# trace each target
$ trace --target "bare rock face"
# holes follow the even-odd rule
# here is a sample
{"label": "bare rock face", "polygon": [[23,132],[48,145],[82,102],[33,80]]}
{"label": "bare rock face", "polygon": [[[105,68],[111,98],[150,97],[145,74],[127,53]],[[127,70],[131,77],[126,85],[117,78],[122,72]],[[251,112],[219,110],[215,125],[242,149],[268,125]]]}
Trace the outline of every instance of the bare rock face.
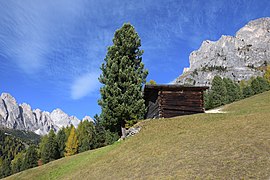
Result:
{"label": "bare rock face", "polygon": [[[51,113],[38,109],[32,110],[31,106],[25,103],[18,105],[14,97],[7,93],[2,93],[0,100],[0,126],[3,126],[7,128],[23,130],[32,131],[40,135],[44,135],[48,133],[52,129],[57,132],[60,128],[68,126],[72,124],[77,127],[80,121],[79,119],[74,116],[69,116],[60,109],[55,110]],[[88,119],[91,120],[92,118],[88,116]]]}
{"label": "bare rock face", "polygon": [[0,99],[0,124],[3,124],[7,122],[8,114],[7,108],[5,102],[2,98],[1,96]]}
{"label": "bare rock face", "polygon": [[36,122],[35,117],[30,106],[31,105],[29,105],[25,103],[24,103],[19,106],[19,107],[21,115],[22,120],[24,125],[25,130],[31,131],[31,128],[36,125],[35,124]]}
{"label": "bare rock face", "polygon": [[216,74],[222,77],[228,77],[235,81],[247,80],[254,76],[263,76],[265,66],[270,64],[270,18],[261,18],[256,20],[251,21],[237,32],[235,37],[231,36],[222,36],[219,40],[215,42],[207,40],[203,42],[199,49],[191,53],[189,58],[190,62],[190,67],[185,69],[184,73],[175,80],[175,83],[184,84],[189,84],[199,86],[209,85]]}
{"label": "bare rock face", "polygon": [[74,116],[69,116],[60,109],[57,109],[53,111],[50,115],[51,118],[56,126],[60,128],[64,126],[68,126],[68,125],[72,124],[76,127],[77,127],[80,121],[79,119]]}
{"label": "bare rock face", "polygon": [[17,104],[16,100],[10,94],[6,93],[2,93],[1,98],[1,99],[3,102],[4,107],[6,112],[5,122],[4,120],[1,121],[4,121],[6,125],[6,127],[15,129],[17,128],[19,129],[23,127],[24,125],[24,123],[21,117],[21,114],[19,106]]}

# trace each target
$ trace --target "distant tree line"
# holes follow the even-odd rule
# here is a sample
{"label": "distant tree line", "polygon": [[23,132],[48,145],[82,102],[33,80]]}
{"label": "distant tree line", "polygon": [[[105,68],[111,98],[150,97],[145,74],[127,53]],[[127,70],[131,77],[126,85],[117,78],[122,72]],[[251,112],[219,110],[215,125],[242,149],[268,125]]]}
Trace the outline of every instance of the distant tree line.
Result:
{"label": "distant tree line", "polygon": [[32,144],[27,144],[20,139],[10,134],[9,134],[2,130],[0,130],[0,178],[3,178],[17,172],[33,167],[37,166],[38,154],[36,150],[36,145]]}
{"label": "distant tree line", "polygon": [[100,123],[99,117],[96,114],[95,118],[95,122],[83,121],[80,122],[76,129],[73,125],[64,127],[56,133],[51,129],[49,134],[43,136],[39,144],[38,145],[32,144],[27,144],[14,136],[5,134],[3,131],[0,131],[0,178],[3,178],[12,174],[40,165],[45,164],[51,161],[64,157],[73,155],[78,153],[112,144],[114,142],[118,139],[117,135],[104,128]]}
{"label": "distant tree line", "polygon": [[267,67],[267,69],[263,77],[257,77],[252,78],[248,81],[242,81],[239,83],[237,83],[228,78],[222,78],[219,76],[215,76],[212,82],[212,86],[210,90],[204,94],[204,99],[205,107],[206,109],[210,109],[224,105],[245,98],[270,90],[270,67]]}
{"label": "distant tree line", "polygon": [[117,140],[119,137],[104,128],[104,127],[99,124],[98,116],[95,116],[96,120],[95,123],[87,121],[81,121],[76,129],[73,125],[60,129],[56,134],[52,129],[49,134],[42,137],[40,145],[39,144],[40,150],[40,156],[42,164],[48,163],[49,162],[63,157],[70,156],[89,150],[94,149],[105,146],[111,144]]}

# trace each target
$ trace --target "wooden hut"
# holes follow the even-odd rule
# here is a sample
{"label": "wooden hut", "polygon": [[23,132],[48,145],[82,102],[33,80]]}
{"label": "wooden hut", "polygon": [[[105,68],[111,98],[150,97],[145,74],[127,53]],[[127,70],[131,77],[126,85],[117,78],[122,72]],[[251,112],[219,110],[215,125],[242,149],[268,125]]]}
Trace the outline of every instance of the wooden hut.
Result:
{"label": "wooden hut", "polygon": [[176,85],[145,85],[144,90],[144,95],[145,103],[147,108],[147,112],[144,118],[162,118],[162,117],[166,118],[183,115],[193,114],[198,113],[204,113],[204,109],[203,92],[209,87],[191,87]]}

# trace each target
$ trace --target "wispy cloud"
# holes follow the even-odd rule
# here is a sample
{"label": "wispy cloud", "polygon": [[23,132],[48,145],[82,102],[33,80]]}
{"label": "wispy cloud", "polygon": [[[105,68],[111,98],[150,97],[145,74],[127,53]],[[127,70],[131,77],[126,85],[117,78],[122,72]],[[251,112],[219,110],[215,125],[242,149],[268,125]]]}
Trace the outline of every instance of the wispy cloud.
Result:
{"label": "wispy cloud", "polygon": [[[129,22],[134,25],[142,40],[142,47],[145,51],[144,57],[144,62],[151,68],[150,70],[159,74],[159,71],[175,71],[178,66],[180,59],[188,61],[188,50],[193,50],[198,47],[204,39],[216,40],[224,31],[224,27],[233,24],[238,24],[236,16],[247,14],[252,17],[254,17],[251,10],[256,1],[251,1],[247,3],[242,0],[237,1],[241,6],[241,13],[239,13],[238,5],[224,1],[210,1],[206,3],[196,0],[184,1],[186,0],[142,0],[139,4],[137,0],[131,0],[127,2],[120,0],[111,1],[109,0],[99,1],[77,0],[49,0],[45,1],[41,0],[26,0],[22,1],[16,0],[2,1],[0,3],[0,69],[1,73],[5,71],[4,67],[13,67],[14,64],[21,71],[30,77],[37,77],[36,82],[44,81],[49,82],[52,87],[51,91],[55,91],[60,94],[64,91],[65,95],[77,99],[91,93],[91,86],[96,87],[96,80],[90,81],[97,78],[88,78],[96,76],[93,72],[97,72],[100,65],[106,54],[106,47],[111,44],[114,31],[118,28],[125,22]],[[175,52],[179,45],[179,53],[186,55],[182,57],[171,56],[173,49]],[[181,50],[180,43],[185,45],[184,50]],[[227,14],[227,9],[231,9],[232,14]],[[262,7],[265,4],[260,2]],[[266,7],[265,15],[268,12]]]}
{"label": "wispy cloud", "polygon": [[98,80],[99,74],[98,72],[94,72],[92,73],[88,73],[81,76],[75,79],[72,85],[71,86],[71,95],[72,99],[76,100],[92,94],[92,93],[96,92],[100,85]]}

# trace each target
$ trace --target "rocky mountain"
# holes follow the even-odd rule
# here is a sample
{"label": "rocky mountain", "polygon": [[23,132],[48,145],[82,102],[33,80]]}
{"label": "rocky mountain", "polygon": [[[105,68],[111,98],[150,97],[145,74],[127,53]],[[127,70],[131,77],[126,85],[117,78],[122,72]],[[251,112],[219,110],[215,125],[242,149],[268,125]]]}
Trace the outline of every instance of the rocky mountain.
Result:
{"label": "rocky mountain", "polygon": [[[35,132],[36,134],[43,135],[48,133],[52,129],[57,132],[61,127],[67,126],[73,124],[76,128],[80,121],[79,119],[74,116],[70,116],[65,113],[60,109],[56,109],[51,112],[41,111],[40,109],[36,109],[32,110],[31,106],[25,103],[19,104],[18,105],[14,97],[7,93],[2,93],[0,99],[0,126],[6,127],[6,128],[22,130],[31,131]],[[93,121],[92,117],[86,116],[83,120]]]}
{"label": "rocky mountain", "polygon": [[227,36],[223,35],[219,40],[214,42],[208,40],[204,41],[199,49],[191,53],[189,57],[190,64],[190,68],[185,68],[183,74],[176,79],[174,83],[185,84],[189,84],[197,86],[211,85],[210,83],[215,75],[219,75],[223,77],[228,77],[235,81],[247,80],[254,76],[262,76],[267,65],[270,65],[270,18],[262,18],[251,21],[237,32],[235,36]]}

